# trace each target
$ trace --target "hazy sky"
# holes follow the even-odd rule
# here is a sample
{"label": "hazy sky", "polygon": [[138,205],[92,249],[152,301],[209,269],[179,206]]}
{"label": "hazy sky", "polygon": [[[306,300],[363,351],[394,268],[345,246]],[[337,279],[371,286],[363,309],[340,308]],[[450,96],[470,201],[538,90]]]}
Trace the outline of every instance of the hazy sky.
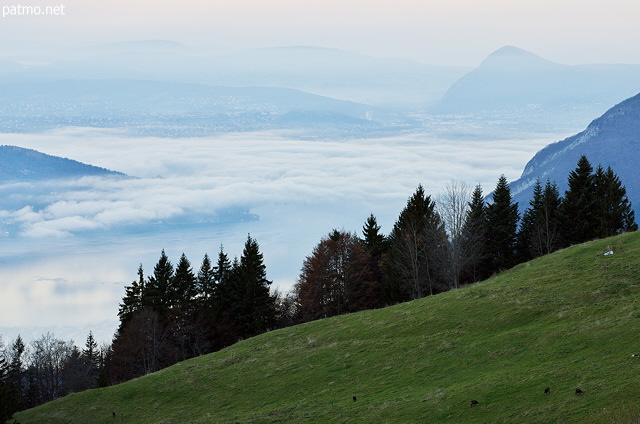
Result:
{"label": "hazy sky", "polygon": [[131,0],[5,0],[2,8],[20,5],[41,6],[64,6],[64,15],[49,16],[6,15],[0,23],[0,40],[41,40],[66,42],[117,41],[147,39],[165,39],[226,50],[240,48],[291,45],[309,45],[347,49],[376,56],[396,56],[411,57],[428,63],[476,65],[491,52],[505,45],[513,45],[533,52],[548,59],[566,64],[603,62],[640,63],[640,51],[636,44],[640,37],[640,2],[632,0],[484,0],[417,1],[413,0],[216,0],[151,1]]}

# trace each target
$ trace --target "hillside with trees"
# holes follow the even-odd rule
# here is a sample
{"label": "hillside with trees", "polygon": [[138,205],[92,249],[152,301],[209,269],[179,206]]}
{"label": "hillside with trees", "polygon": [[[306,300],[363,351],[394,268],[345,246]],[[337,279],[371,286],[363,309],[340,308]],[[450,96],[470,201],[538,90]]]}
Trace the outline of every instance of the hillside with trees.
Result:
{"label": "hillside with trees", "polygon": [[134,281],[127,286],[118,313],[120,324],[111,344],[98,347],[90,333],[83,350],[48,333],[27,348],[20,337],[6,346],[0,364],[0,393],[6,401],[5,415],[38,405],[75,392],[122,383],[158,371],[185,360],[221,350],[238,342],[283,327],[429,297],[444,299],[440,294],[472,284],[508,270],[519,264],[575,244],[638,230],[634,212],[626,195],[625,187],[612,169],[594,168],[584,155],[568,177],[568,190],[560,197],[556,182],[536,183],[533,197],[521,218],[506,178],[501,175],[489,200],[484,199],[480,185],[472,191],[464,184],[451,182],[437,201],[426,193],[420,184],[409,199],[388,236],[384,235],[372,213],[362,228],[363,237],[346,231],[333,230],[321,240],[304,262],[298,281],[290,293],[271,292],[263,255],[256,240],[249,235],[240,258],[230,259],[221,246],[215,265],[206,252],[197,273],[184,253],[175,267],[163,249],[152,274],[146,275],[141,264]]}
{"label": "hillside with trees", "polygon": [[566,422],[604,423],[636,422],[640,414],[637,402],[640,391],[630,372],[639,365],[637,331],[640,279],[640,233],[634,232],[567,248],[518,266],[488,280],[448,292],[389,307],[333,317],[259,335],[212,354],[181,362],[164,370],[115,386],[78,393],[15,416],[23,424],[50,423],[172,422],[177,423],[234,422],[259,423],[294,422],[323,423],[405,422],[409,423]]}

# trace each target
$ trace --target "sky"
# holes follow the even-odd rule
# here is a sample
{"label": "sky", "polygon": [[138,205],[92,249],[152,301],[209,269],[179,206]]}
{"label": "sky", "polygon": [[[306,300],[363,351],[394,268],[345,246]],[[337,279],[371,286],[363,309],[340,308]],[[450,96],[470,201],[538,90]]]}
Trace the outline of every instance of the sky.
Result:
{"label": "sky", "polygon": [[[60,44],[159,39],[176,41],[217,51],[226,51],[246,48],[299,45],[339,48],[376,56],[398,56],[412,58],[426,63],[475,66],[490,53],[505,45],[513,45],[533,52],[547,59],[567,64],[592,63],[640,63],[640,51],[635,44],[640,37],[640,26],[636,24],[640,11],[640,3],[632,0],[612,0],[608,1],[582,0],[451,0],[447,1],[383,0],[217,0],[151,1],[133,0],[8,0],[2,3],[4,17],[0,23],[0,40],[21,40],[55,42]],[[19,12],[17,6],[59,7],[57,14],[34,16]]]}

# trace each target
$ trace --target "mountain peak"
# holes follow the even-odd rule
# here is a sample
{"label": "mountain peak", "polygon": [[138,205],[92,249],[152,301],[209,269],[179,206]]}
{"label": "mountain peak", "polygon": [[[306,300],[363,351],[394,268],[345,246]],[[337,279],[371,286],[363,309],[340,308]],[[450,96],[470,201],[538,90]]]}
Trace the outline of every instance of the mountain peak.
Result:
{"label": "mountain peak", "polygon": [[504,46],[489,55],[480,65],[478,69],[509,71],[524,69],[530,70],[532,69],[555,67],[560,65],[545,59],[532,53],[517,47],[511,46]]}

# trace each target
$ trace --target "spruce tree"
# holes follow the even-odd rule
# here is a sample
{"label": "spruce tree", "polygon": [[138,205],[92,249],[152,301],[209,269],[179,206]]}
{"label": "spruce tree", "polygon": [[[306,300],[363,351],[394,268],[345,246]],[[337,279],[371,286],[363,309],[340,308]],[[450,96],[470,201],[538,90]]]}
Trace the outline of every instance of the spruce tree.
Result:
{"label": "spruce tree", "polygon": [[619,178],[609,166],[606,171],[599,165],[594,176],[596,212],[595,213],[596,236],[602,238],[612,236],[624,231],[634,231],[638,228],[635,222],[635,214],[627,197],[626,190]]}
{"label": "spruce tree", "polygon": [[184,253],[183,253],[176,267],[174,275],[170,280],[168,291],[169,303],[174,307],[185,309],[192,303],[196,295],[196,278],[192,270],[190,262]]}
{"label": "spruce tree", "polygon": [[91,331],[90,331],[86,341],[85,346],[82,353],[86,360],[95,366],[97,366],[98,362],[98,345]]}
{"label": "spruce tree", "polygon": [[561,233],[561,207],[562,201],[557,184],[547,180],[542,195],[541,209],[538,215],[533,229],[531,246],[535,257],[546,255],[555,251],[562,246]]}
{"label": "spruce tree", "polygon": [[258,242],[249,235],[245,244],[239,263],[237,263],[231,285],[232,317],[239,329],[241,337],[248,337],[256,335],[268,330],[274,325],[276,312],[275,307],[275,300],[269,290],[271,283],[266,277],[266,267],[264,263],[263,254],[260,252]]}
{"label": "spruce tree", "polygon": [[518,208],[518,204],[513,202],[509,186],[505,176],[501,174],[493,194],[493,202],[487,206],[486,214],[487,218],[487,244],[493,272],[498,272],[513,267],[517,262],[516,251],[517,229],[519,217]]}
{"label": "spruce tree", "polygon": [[149,306],[154,310],[163,316],[170,304],[169,289],[174,273],[173,266],[163,249],[159,260],[154,268],[154,272],[145,286],[143,294],[145,298],[145,304]]}
{"label": "spruce tree", "polygon": [[462,233],[462,248],[469,259],[462,272],[461,277],[461,283],[471,283],[479,281],[490,275],[490,267],[487,266],[488,256],[486,242],[487,225],[486,212],[486,206],[481,185],[477,185],[473,191]]}
{"label": "spruce tree", "polygon": [[543,191],[541,183],[539,179],[537,179],[534,186],[533,192],[533,196],[529,203],[529,207],[525,211],[522,217],[517,237],[517,242],[518,262],[522,262],[527,261],[536,257],[533,246],[534,230],[537,224],[542,211],[543,195]]}
{"label": "spruce tree", "polygon": [[213,299],[215,294],[216,284],[215,272],[208,254],[205,254],[196,279],[197,296],[201,301],[206,303]]}
{"label": "spruce tree", "polygon": [[214,269],[214,276],[215,280],[218,285],[223,285],[227,283],[232,273],[233,267],[231,262],[228,256],[224,251],[223,245],[222,247],[221,245],[216,265]]}
{"label": "spruce tree", "polygon": [[376,218],[373,214],[370,214],[363,228],[363,241],[365,249],[374,255],[380,256],[386,249],[386,237],[380,232],[381,228],[378,224]]}
{"label": "spruce tree", "polygon": [[378,287],[382,287],[384,274],[383,269],[383,262],[388,250],[388,245],[387,238],[380,232],[381,228],[378,224],[375,216],[371,214],[363,227],[363,247],[369,256],[369,265],[373,279]]}
{"label": "spruce tree", "polygon": [[386,265],[387,275],[383,289],[387,303],[415,299],[434,294],[448,289],[448,284],[445,275],[448,244],[443,223],[430,196],[425,194],[423,187],[420,184],[400,214],[389,237],[390,243],[388,260]]}
{"label": "spruce tree", "polygon": [[579,160],[576,168],[570,172],[568,179],[568,189],[565,193],[562,205],[562,234],[565,245],[571,245],[591,240],[597,237],[596,212],[595,184],[593,174],[592,176],[593,168],[584,154]]}
{"label": "spruce tree", "polygon": [[138,280],[134,280],[131,285],[125,287],[125,295],[122,300],[122,302],[119,306],[118,316],[120,320],[120,330],[128,322],[135,313],[140,311],[145,305],[143,295],[145,291],[144,271],[141,263],[138,268]]}

